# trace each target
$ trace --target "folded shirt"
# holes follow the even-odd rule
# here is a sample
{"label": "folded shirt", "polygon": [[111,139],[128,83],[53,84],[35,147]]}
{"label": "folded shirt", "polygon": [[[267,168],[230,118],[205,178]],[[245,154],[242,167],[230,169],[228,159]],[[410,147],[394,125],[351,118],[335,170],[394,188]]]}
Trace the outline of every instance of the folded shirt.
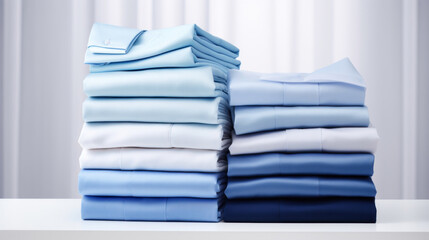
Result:
{"label": "folded shirt", "polygon": [[112,148],[110,149],[94,149],[90,150],[84,149],[80,157],[80,165],[82,169],[101,169],[124,170],[143,170],[166,171],[195,172],[218,172],[226,170],[226,160],[224,151],[185,149],[160,149],[138,148]]}
{"label": "folded shirt", "polygon": [[112,220],[145,221],[189,221],[218,222],[221,218],[221,207],[222,201],[218,199],[184,198],[140,198],[118,197],[105,197],[83,196],[82,200],[81,215],[83,220]]}
{"label": "folded shirt", "polygon": [[90,64],[90,72],[94,73],[130,70],[138,70],[158,68],[189,67],[208,66],[217,68],[227,75],[229,69],[238,69],[240,66],[228,62],[224,62],[199,51],[191,47],[186,47],[158,55],[147,58],[137,60],[121,62],[115,62],[103,64]]}
{"label": "folded shirt", "polygon": [[236,134],[238,135],[263,131],[293,128],[337,127],[367,127],[369,124],[369,118],[368,109],[365,107],[330,107],[326,106],[306,107],[289,107],[267,106],[262,107],[248,106],[234,107],[234,129]]}
{"label": "folded shirt", "polygon": [[296,154],[274,153],[267,153],[265,154],[239,155],[228,155],[228,177],[235,177],[257,176],[274,175],[333,175],[370,176],[373,174],[374,154],[364,153],[345,154],[333,153],[300,153]]}
{"label": "folded shirt", "polygon": [[79,191],[81,195],[100,196],[114,196],[137,197],[184,197],[207,198],[217,198],[222,192],[225,186],[225,178],[223,173],[198,173],[176,172],[140,171],[95,170],[81,170],[79,177]]}
{"label": "folded shirt", "polygon": [[365,95],[365,84],[362,77],[356,70],[348,58],[347,58],[309,74],[303,73],[281,73],[267,74],[243,71],[231,70],[229,76],[229,80],[230,102],[231,106],[254,105],[287,105],[291,106],[310,105],[364,105]]}
{"label": "folded shirt", "polygon": [[327,177],[305,176],[275,176],[271,177],[239,178],[229,178],[227,187],[225,193],[228,199],[241,198],[254,198],[277,197],[328,197],[332,196],[345,197],[375,197],[376,193],[375,187],[370,177]]}
{"label": "folded shirt", "polygon": [[126,62],[145,59],[183,48],[189,47],[209,57],[207,60],[214,60],[220,63],[228,63],[238,67],[241,63],[235,59],[238,55],[238,48],[227,42],[206,32],[194,24],[154,30],[145,31],[109,25],[105,24],[95,23],[91,31],[88,43],[88,47],[85,58],[85,63],[105,65],[118,62]]}
{"label": "folded shirt", "polygon": [[[128,61],[155,56],[164,53],[177,49],[190,46],[201,51],[205,51],[216,56],[220,55],[220,57],[227,56],[234,58],[238,57],[239,49],[230,43],[212,35],[194,24],[190,24],[167,28],[146,31],[99,23],[94,23],[89,36],[88,47],[85,58],[85,63],[104,63]],[[121,52],[114,51],[118,49],[127,49]]]}
{"label": "folded shirt", "polygon": [[216,98],[90,98],[86,99],[83,105],[83,117],[85,122],[142,122],[165,123],[194,123],[217,124],[225,124],[229,123],[230,119],[229,107],[227,101],[221,97]]}
{"label": "folded shirt", "polygon": [[84,90],[87,96],[94,97],[213,97],[222,96],[227,99],[226,74],[220,71],[216,68],[208,67],[196,67],[194,68],[175,68],[153,69],[138,71],[124,71],[101,73],[92,73],[87,76],[83,82]]}
{"label": "folded shirt", "polygon": [[126,147],[157,148],[184,148],[199,149],[220,150],[228,148],[231,142],[230,135],[230,127],[219,125],[195,124],[169,124],[147,123],[84,123],[79,140],[80,145],[85,149],[96,149]]}
{"label": "folded shirt", "polygon": [[281,198],[279,199],[242,199],[226,200],[223,216],[225,222],[285,222],[322,223],[376,223],[376,208],[374,198]]}
{"label": "folded shirt", "polygon": [[313,128],[311,129],[293,129],[252,134],[237,136],[233,135],[233,141],[229,149],[230,153],[233,155],[272,152],[363,152],[374,153],[376,149],[379,137],[375,128]]}

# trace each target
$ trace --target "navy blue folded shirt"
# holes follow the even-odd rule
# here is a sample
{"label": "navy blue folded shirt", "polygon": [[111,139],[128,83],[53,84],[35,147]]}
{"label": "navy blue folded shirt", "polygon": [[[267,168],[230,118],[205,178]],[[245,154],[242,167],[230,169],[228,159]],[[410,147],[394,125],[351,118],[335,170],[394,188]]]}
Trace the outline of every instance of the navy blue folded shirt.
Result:
{"label": "navy blue folded shirt", "polygon": [[291,222],[314,223],[372,223],[376,222],[376,207],[374,198],[279,198],[277,199],[228,199],[224,207],[223,216],[225,222]]}

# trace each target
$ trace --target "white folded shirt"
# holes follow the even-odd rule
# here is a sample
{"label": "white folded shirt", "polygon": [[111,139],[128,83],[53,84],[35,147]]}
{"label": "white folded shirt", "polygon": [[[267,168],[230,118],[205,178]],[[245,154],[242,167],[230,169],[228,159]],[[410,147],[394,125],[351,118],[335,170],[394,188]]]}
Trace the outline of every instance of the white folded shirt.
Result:
{"label": "white folded shirt", "polygon": [[84,149],[80,157],[80,165],[82,169],[104,169],[127,170],[143,170],[166,171],[197,172],[218,172],[226,170],[226,164],[225,151],[204,150],[190,149],[159,149],[137,148],[113,148],[109,149],[96,149],[90,150]]}
{"label": "white folded shirt", "polygon": [[160,148],[188,148],[197,149],[220,150],[228,148],[231,142],[230,135],[230,126],[198,124],[137,123],[128,123],[85,123],[82,130],[79,140],[80,145],[85,149],[115,148],[122,147]]}
{"label": "white folded shirt", "polygon": [[375,128],[313,128],[311,129],[294,129],[253,134],[237,136],[233,136],[233,142],[229,149],[232,155],[247,154],[269,152],[368,152],[372,153],[375,152],[379,137]]}

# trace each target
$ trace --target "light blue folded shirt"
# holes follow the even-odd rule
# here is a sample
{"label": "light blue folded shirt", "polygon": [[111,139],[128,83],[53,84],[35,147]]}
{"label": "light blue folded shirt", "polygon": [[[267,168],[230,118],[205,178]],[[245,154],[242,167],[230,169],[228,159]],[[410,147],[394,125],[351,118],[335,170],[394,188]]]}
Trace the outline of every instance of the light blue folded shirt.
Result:
{"label": "light blue folded shirt", "polygon": [[311,73],[276,73],[268,74],[234,70],[230,70],[229,79],[230,102],[231,106],[256,105],[284,105],[289,106],[312,105],[351,105],[360,106],[364,105],[365,97],[365,84],[363,79],[352,64],[349,59],[346,58],[326,67],[322,68]]}
{"label": "light blue folded shirt", "polygon": [[81,195],[100,196],[113,196],[136,197],[184,197],[207,198],[217,198],[222,192],[226,184],[226,180],[223,173],[200,173],[178,172],[139,171],[103,170],[81,170],[79,177],[79,191]]}
{"label": "light blue folded shirt", "polygon": [[196,67],[194,68],[174,68],[152,69],[137,71],[120,71],[114,72],[92,73],[87,76],[83,83],[85,93],[91,97],[214,97],[221,96],[228,99],[226,81],[227,75],[216,68],[208,67]]}
{"label": "light blue folded shirt", "polygon": [[233,113],[235,133],[238,135],[271,130],[276,130],[296,128],[339,127],[367,127],[369,124],[369,118],[368,109],[365,107],[346,107],[310,106],[304,107],[266,106],[238,106],[240,107],[235,107]]}
{"label": "light blue folded shirt", "polygon": [[137,70],[158,68],[179,67],[185,67],[208,66],[215,67],[227,74],[230,69],[239,69],[239,65],[236,65],[216,59],[191,47],[187,47],[179,49],[159,55],[147,58],[130,61],[121,62],[117,62],[102,64],[94,64],[90,65],[90,72],[106,72],[128,70]]}
{"label": "light blue folded shirt", "polygon": [[367,153],[354,153],[350,154],[332,153],[299,153],[295,154],[277,153],[268,153],[264,154],[234,155],[228,155],[228,177],[235,177],[257,176],[276,175],[329,175],[371,176],[373,173],[374,155]]}
{"label": "light blue folded shirt", "polygon": [[228,199],[241,198],[254,198],[277,197],[362,197],[375,197],[376,191],[374,184],[370,177],[336,177],[290,176],[276,176],[272,177],[248,178],[229,178],[227,187],[225,193]]}
{"label": "light blue folded shirt", "polygon": [[223,124],[228,125],[230,118],[229,107],[227,101],[221,97],[216,98],[87,98],[83,105],[83,117],[85,122],[143,122],[166,123],[194,123],[217,124]]}
{"label": "light blue folded shirt", "polygon": [[213,222],[218,222],[221,218],[221,206],[223,201],[219,199],[185,198],[146,198],[114,197],[105,197],[83,196],[82,201],[81,213],[82,219],[89,220],[114,220],[137,221],[190,221]]}
{"label": "light blue folded shirt", "polygon": [[[241,62],[235,59],[238,55],[239,49],[227,42],[206,32],[194,24],[154,30],[144,31],[103,24],[99,23],[95,23],[91,31],[84,63],[95,65],[109,65],[114,63],[139,61],[157,56],[161,56],[165,53],[171,52],[189,47],[195,60],[200,57],[203,61],[210,61],[231,68],[238,68]],[[152,60],[152,68],[155,61],[159,67],[162,67],[163,60],[167,64],[176,59],[180,62],[181,60],[172,56],[158,60]],[[108,69],[98,69],[98,71],[112,71]],[[123,68],[122,70],[132,70]],[[172,66],[163,66],[166,67],[174,67]],[[95,68],[91,70],[97,71]]]}

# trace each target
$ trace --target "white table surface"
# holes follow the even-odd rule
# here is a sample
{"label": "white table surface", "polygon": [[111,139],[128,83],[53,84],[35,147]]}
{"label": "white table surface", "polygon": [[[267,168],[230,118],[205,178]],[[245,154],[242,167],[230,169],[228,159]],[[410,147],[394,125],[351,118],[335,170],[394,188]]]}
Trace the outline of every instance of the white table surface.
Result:
{"label": "white table surface", "polygon": [[377,200],[378,215],[376,224],[302,224],[280,223],[199,223],[173,222],[134,222],[112,221],[83,221],[80,217],[80,199],[0,199],[0,239],[118,239],[183,239],[253,239],[282,239],[287,237],[291,239],[389,239],[403,239],[407,240],[416,239],[422,239],[429,240],[429,200]]}

